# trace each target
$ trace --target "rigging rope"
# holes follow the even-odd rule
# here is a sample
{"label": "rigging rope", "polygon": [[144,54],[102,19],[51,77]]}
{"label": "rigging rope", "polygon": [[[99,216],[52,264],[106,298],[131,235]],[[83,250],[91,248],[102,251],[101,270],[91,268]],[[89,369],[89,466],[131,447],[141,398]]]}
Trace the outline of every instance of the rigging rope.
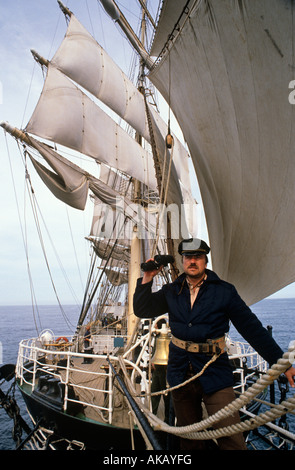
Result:
{"label": "rigging rope", "polygon": [[[34,189],[33,188],[29,174],[26,166],[26,180],[28,188],[28,193],[30,198],[31,206],[39,239],[41,247],[49,275],[54,292],[62,314],[66,322],[69,327],[73,327],[66,314],[62,306],[53,278],[48,259],[46,252],[44,241],[40,224],[38,214],[38,210],[40,214],[46,229],[48,236],[49,234],[41,211],[36,198]],[[30,153],[25,149],[24,152],[25,156]],[[50,241],[51,239],[49,235]]]}
{"label": "rigging rope", "polygon": [[[161,164],[160,159],[156,144],[155,139],[152,121],[147,101],[146,95],[144,93],[144,98],[146,114],[147,118],[150,137],[155,171],[156,176],[159,195],[160,209],[162,203],[162,211],[158,212],[156,224],[156,230],[157,236],[153,243],[152,254],[152,258],[155,254],[159,242],[160,234],[160,229],[163,221],[163,217],[165,212],[165,208],[167,201],[168,191],[170,180],[172,166],[174,143],[172,138],[172,149],[169,162],[165,184],[164,183],[167,162],[168,148],[165,144],[165,150],[164,159]],[[169,123],[168,132],[170,131],[170,125]]]}
{"label": "rigging rope", "polygon": [[83,283],[82,279],[81,272],[78,259],[76,248],[74,240],[72,228],[69,215],[68,207],[66,205],[67,222],[68,220],[69,229],[74,252],[76,262],[78,271],[81,284],[81,285],[83,289]]}
{"label": "rigging rope", "polygon": [[[43,240],[42,233],[38,217],[38,210],[41,215],[43,222],[48,233],[42,214],[37,202],[34,189],[32,184],[27,166],[26,155],[29,153],[23,145],[23,153],[17,140],[17,145],[24,164],[25,172],[25,178],[26,186],[37,231],[45,260],[49,273],[51,282],[59,305],[64,318],[68,326],[72,326],[69,321],[62,307],[56,290],[46,255],[44,242]],[[38,332],[41,327],[41,321],[37,306],[36,296],[34,290],[33,281],[30,267],[28,249],[27,230],[24,231],[22,225],[16,191],[13,173],[11,164],[10,153],[8,148],[7,139],[6,140],[7,152],[8,154],[10,167],[13,183],[14,190],[17,206],[19,220],[25,251],[29,280],[33,312],[36,331]],[[35,308],[37,309],[38,317],[40,325],[37,325],[35,314]],[[26,223],[26,214],[24,217]],[[6,137],[6,131],[5,133],[5,139]]]}
{"label": "rigging rope", "polygon": [[[95,266],[96,262],[96,256],[94,248],[92,254],[92,261],[86,287],[82,306],[81,311],[78,322],[78,329],[82,325],[85,319],[92,302],[97,291],[106,269],[110,261],[118,239],[117,237],[112,244],[110,251],[105,260],[101,259],[101,265],[104,261],[104,266],[100,266],[101,270],[100,275],[98,272],[95,281],[94,279],[92,291],[90,293],[90,284]],[[120,226],[121,217],[119,213],[113,223],[112,231],[118,230],[116,237],[121,234],[124,227],[129,218],[125,215],[124,219]],[[125,189],[125,196],[127,195],[131,182],[131,177]],[[106,251],[108,246],[110,246],[110,238],[107,244]],[[87,293],[88,295],[88,300],[86,303]]]}
{"label": "rigging rope", "polygon": [[[35,325],[36,330],[38,333],[39,329],[37,324],[37,320],[36,315],[37,314],[40,323],[40,317],[36,302],[36,300],[33,283],[30,267],[28,252],[28,248],[22,224],[20,213],[20,209],[18,200],[14,176],[8,143],[7,140],[7,134],[4,130],[4,135],[5,139],[8,158],[11,175],[13,187],[16,203],[19,222],[21,232],[24,246],[29,282],[31,297],[33,313],[33,317]],[[19,146],[19,142],[17,140],[17,144],[22,160],[23,156]],[[35,306],[37,311],[35,313]],[[23,162],[25,166],[25,162],[23,161]]]}

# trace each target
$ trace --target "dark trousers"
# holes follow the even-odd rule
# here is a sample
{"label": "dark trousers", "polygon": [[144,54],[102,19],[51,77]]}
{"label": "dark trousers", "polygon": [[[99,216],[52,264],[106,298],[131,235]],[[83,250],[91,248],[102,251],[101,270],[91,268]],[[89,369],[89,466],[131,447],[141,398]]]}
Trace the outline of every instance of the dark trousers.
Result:
{"label": "dark trousers", "polygon": [[[180,388],[172,391],[173,404],[178,426],[186,426],[198,422],[202,420],[202,399],[209,416],[214,414],[235,399],[235,395],[232,387],[226,388],[211,394],[205,394],[199,381],[196,380]],[[247,450],[243,435],[243,433],[239,433],[224,437],[218,439],[217,443],[220,450]],[[181,438],[180,441],[181,450],[204,450],[208,449],[205,441],[187,439]],[[232,425],[240,422],[239,412],[237,412],[219,421],[212,427],[216,429]]]}
{"label": "dark trousers", "polygon": [[[166,383],[167,365],[154,365],[154,368],[152,378],[151,393],[160,391],[166,389]],[[162,395],[155,395],[151,397],[152,407],[153,414],[157,414],[158,409],[161,398]],[[165,408],[165,422],[168,423],[169,421],[169,408],[170,398],[169,394],[167,395],[163,395],[164,404]]]}

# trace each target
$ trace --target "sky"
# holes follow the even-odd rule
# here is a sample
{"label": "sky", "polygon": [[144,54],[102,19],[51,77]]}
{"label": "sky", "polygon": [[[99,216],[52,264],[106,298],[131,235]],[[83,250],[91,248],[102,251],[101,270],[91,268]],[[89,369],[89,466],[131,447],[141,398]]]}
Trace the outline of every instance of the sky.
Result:
{"label": "sky", "polygon": [[[0,128],[1,173],[0,275],[0,305],[14,305],[31,304],[32,296],[28,273],[31,272],[37,304],[56,303],[56,296],[49,276],[54,276],[55,288],[62,303],[74,304],[82,301],[90,260],[89,243],[83,238],[89,234],[92,215],[92,206],[90,200],[87,204],[87,210],[83,212],[68,207],[54,197],[39,179],[29,162],[28,167],[31,181],[40,210],[39,221],[51,271],[47,270],[47,263],[40,245],[29,200],[29,194],[25,189],[25,170],[21,153],[14,140]],[[60,10],[56,0],[12,0],[8,2],[0,0],[0,82],[1,86],[0,121],[7,121],[13,126],[20,128],[25,127],[39,98],[43,83],[43,74],[41,68],[33,59],[30,50],[34,49],[43,56],[50,59],[56,51],[64,36],[67,27],[64,15]],[[97,0],[65,0],[64,2],[101,45],[128,75],[130,67],[130,47],[118,28],[108,16]],[[135,27],[138,28],[138,2],[134,0],[123,0],[118,3]],[[97,166],[94,161],[90,165],[92,174],[97,174]],[[59,268],[62,261],[63,269]]]}
{"label": "sky", "polygon": [[[84,285],[90,260],[89,246],[85,238],[90,230],[92,207],[88,202],[86,212],[81,212],[66,206],[54,198],[37,176],[33,168],[28,164],[30,179],[38,204],[38,218],[48,259],[45,258],[39,242],[29,201],[29,194],[25,189],[25,171],[21,154],[13,139],[0,129],[1,184],[0,231],[0,305],[31,305],[33,295],[31,285],[33,285],[37,304],[55,304],[57,300],[51,281],[51,274],[54,279],[57,296],[63,304],[79,304],[83,297]],[[43,75],[40,67],[33,59],[29,49],[34,49],[46,58],[51,58],[59,45],[66,31],[66,21],[55,0],[12,0],[8,2],[0,0],[0,120],[7,121],[13,126],[21,128],[25,127],[42,90]],[[65,0],[64,2],[101,45],[122,68],[128,76],[130,66],[130,48],[120,32],[96,0]],[[124,14],[137,26],[139,22],[135,0],[122,0],[117,2]],[[278,293],[276,297],[295,297],[295,286],[291,285]],[[52,271],[47,270],[47,261]],[[30,284],[28,272],[33,280]],[[92,172],[96,171],[94,162]],[[152,8],[157,2],[153,1]]]}

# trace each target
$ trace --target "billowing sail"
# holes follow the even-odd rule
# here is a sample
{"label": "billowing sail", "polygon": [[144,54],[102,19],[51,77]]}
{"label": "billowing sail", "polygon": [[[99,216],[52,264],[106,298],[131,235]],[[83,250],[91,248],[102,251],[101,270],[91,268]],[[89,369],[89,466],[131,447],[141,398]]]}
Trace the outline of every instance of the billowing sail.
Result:
{"label": "billowing sail", "polygon": [[82,25],[72,13],[66,34],[64,39],[51,61],[51,64],[103,102],[141,134],[144,138],[149,139],[149,134],[147,121],[144,106],[141,105],[142,99],[142,95],[103,49]]}
{"label": "billowing sail", "polygon": [[55,142],[85,154],[100,161],[108,164],[134,177],[148,186],[155,189],[156,183],[151,155],[145,150],[130,136],[122,128],[65,76],[55,68],[49,65],[44,87],[38,103],[26,127],[27,132]]}
{"label": "billowing sail", "polygon": [[[144,183],[149,189],[156,190],[158,183],[156,179],[152,154],[145,150],[111,118],[64,75],[54,67],[49,64],[48,71],[43,90],[38,103],[26,127],[27,132],[49,140],[83,153],[122,171]],[[172,164],[169,174],[169,179],[163,179],[163,185],[168,187],[168,204],[175,204],[178,212],[179,223],[174,216],[173,221],[178,224],[174,231],[187,237],[187,232],[184,214],[182,192],[174,164]],[[151,117],[151,125],[154,131],[155,138],[159,148],[160,161],[163,162],[165,151],[164,139],[153,117]],[[98,183],[92,182],[92,188],[94,192]]]}
{"label": "billowing sail", "polygon": [[[171,105],[186,139],[197,174],[204,205],[212,253],[213,267],[220,276],[233,283],[247,303],[251,304],[277,291],[295,280],[295,238],[293,232],[293,224],[295,200],[294,183],[295,179],[294,136],[295,108],[288,101],[289,83],[293,79],[294,53],[294,2],[273,0],[249,1],[216,0],[192,2],[179,19],[179,13],[169,9],[169,2],[165,0],[159,24],[164,32],[172,29],[178,23],[167,49],[163,51],[149,77],[167,100],[170,86]],[[162,50],[167,37],[156,36],[152,51],[156,53]]]}
{"label": "billowing sail", "polygon": [[[112,59],[81,24],[72,13],[65,37],[59,48],[50,63],[105,104],[123,119],[143,137],[150,143],[150,135],[143,94],[139,91]],[[180,181],[187,186],[189,182],[188,153],[174,134],[175,154],[173,164],[176,168]],[[149,104],[149,110],[163,135],[167,136],[167,124]]]}

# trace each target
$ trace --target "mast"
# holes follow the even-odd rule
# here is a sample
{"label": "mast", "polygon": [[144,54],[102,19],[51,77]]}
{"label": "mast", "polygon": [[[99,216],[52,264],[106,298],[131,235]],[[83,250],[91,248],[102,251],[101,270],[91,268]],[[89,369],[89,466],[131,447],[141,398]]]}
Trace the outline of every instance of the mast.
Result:
{"label": "mast", "polygon": [[[106,12],[120,27],[123,30],[131,44],[141,57],[145,64],[149,69],[152,67],[153,63],[148,53],[145,49],[144,44],[144,40],[140,41],[134,32],[132,28],[114,1],[115,0],[100,0],[100,1]],[[145,16],[146,5],[142,9]],[[140,2],[145,4],[145,0],[143,0]]]}
{"label": "mast", "polygon": [[[138,321],[133,312],[133,297],[136,286],[137,279],[140,277],[141,245],[141,241],[138,237],[138,231],[136,226],[133,227],[133,237],[131,241],[131,252],[129,269],[128,290],[128,309],[127,334],[130,339],[133,335]],[[144,94],[144,76],[145,60],[141,57],[140,61],[139,76],[139,81],[138,88],[140,92]],[[134,202],[139,203],[141,198],[141,185],[138,180],[134,180],[133,184],[134,186]],[[141,35],[141,43],[144,45],[146,29],[145,10],[146,9],[142,8]],[[139,144],[142,145],[142,136],[138,133],[136,133],[136,139]]]}

